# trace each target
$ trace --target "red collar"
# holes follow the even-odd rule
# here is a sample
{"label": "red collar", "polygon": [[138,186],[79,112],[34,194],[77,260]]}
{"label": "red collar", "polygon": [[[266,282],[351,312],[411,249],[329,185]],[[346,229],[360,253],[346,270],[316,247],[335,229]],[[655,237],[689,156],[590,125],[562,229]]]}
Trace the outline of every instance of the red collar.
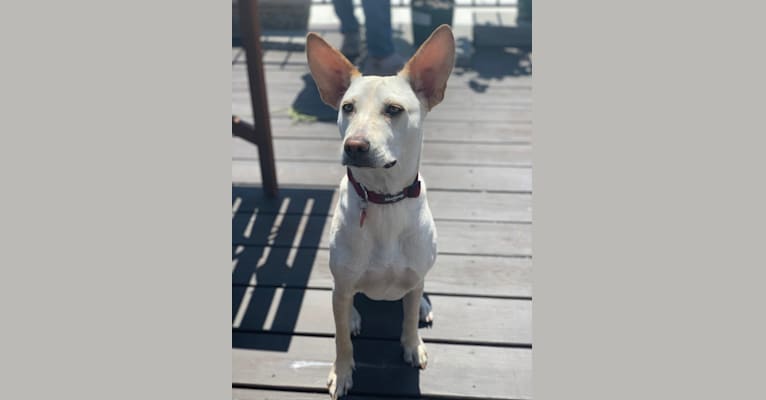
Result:
{"label": "red collar", "polygon": [[378,204],[389,204],[398,202],[406,198],[417,198],[420,194],[420,183],[417,173],[413,183],[409,186],[404,188],[401,192],[394,194],[383,194],[371,191],[369,191],[353,177],[351,170],[347,167],[347,175],[355,190],[359,197],[366,201]]}

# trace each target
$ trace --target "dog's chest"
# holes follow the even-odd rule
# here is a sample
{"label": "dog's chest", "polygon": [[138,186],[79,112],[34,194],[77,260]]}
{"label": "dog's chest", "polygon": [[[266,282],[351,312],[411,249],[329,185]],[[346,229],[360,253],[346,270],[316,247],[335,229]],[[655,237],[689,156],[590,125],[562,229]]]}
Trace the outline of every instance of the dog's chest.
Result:
{"label": "dog's chest", "polygon": [[356,289],[374,300],[387,300],[391,301],[401,299],[405,294],[413,289],[423,278],[415,269],[396,266],[390,266],[386,267],[371,267],[366,270],[356,285]]}
{"label": "dog's chest", "polygon": [[331,240],[331,266],[340,267],[333,271],[336,281],[342,280],[351,285],[354,290],[365,293],[369,297],[376,300],[399,300],[422,281],[434,262],[436,254],[435,230],[429,212],[420,210],[395,209],[389,205],[384,207],[370,207],[368,217],[362,228],[350,219],[338,224]]}
{"label": "dog's chest", "polygon": [[363,272],[355,286],[357,290],[363,292],[369,297],[376,300],[398,300],[420,283],[430,266],[425,263],[416,255],[406,254],[406,247],[399,243],[389,243],[388,245],[371,249],[367,258],[361,265]]}

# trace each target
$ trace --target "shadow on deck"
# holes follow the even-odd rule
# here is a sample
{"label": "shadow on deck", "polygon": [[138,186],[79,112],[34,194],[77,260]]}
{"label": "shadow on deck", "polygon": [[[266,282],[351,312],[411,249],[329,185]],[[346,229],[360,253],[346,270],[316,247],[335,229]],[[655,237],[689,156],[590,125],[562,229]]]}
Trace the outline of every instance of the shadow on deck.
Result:
{"label": "shadow on deck", "polygon": [[[232,322],[234,328],[255,331],[290,333],[294,331],[305,290],[280,291],[280,296],[276,296],[278,288],[305,288],[309,279],[333,196],[333,191],[309,189],[280,189],[279,197],[272,199],[265,197],[260,187],[233,186],[232,191],[233,210],[232,235],[233,282],[249,282],[245,285],[235,285],[232,290]],[[268,350],[287,351],[292,336],[285,336],[284,340],[261,343],[239,343],[235,340],[232,346]]]}
{"label": "shadow on deck", "polygon": [[[250,186],[232,186],[233,211],[232,237],[233,282],[248,282],[248,284],[234,284],[232,294],[233,348],[287,352],[295,336],[332,337],[333,335],[299,332],[296,328],[325,223],[329,223],[333,190],[281,188],[279,198],[271,199],[264,196],[260,187]],[[355,298],[354,305],[363,317],[361,335],[353,339],[356,367],[353,377],[355,395],[390,393],[410,396],[420,393],[419,370],[404,364],[399,343],[403,314],[401,301],[374,301],[359,293]],[[384,382],[396,382],[396,388],[389,387]],[[332,319],[332,314],[313,316]],[[240,333],[254,333],[258,335],[244,335]]]}

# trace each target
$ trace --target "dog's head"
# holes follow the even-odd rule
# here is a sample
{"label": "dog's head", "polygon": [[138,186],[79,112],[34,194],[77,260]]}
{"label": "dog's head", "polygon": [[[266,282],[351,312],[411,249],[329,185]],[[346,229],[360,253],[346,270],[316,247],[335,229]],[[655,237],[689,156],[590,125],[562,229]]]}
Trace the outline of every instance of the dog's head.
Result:
{"label": "dog's head", "polygon": [[454,38],[448,25],[442,25],[434,31],[396,76],[364,76],[337,50],[315,33],[307,35],[307,54],[309,66],[323,101],[338,110],[338,124],[343,142],[343,164],[363,168],[390,168],[403,162],[418,163],[422,139],[421,125],[426,113],[443,100],[447,80],[454,64],[455,52]]}

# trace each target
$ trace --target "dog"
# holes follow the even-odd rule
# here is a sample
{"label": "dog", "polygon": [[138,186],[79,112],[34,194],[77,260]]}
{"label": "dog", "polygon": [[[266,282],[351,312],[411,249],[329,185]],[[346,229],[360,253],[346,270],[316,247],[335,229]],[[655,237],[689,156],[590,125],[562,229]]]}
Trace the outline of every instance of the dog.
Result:
{"label": "dog", "polygon": [[334,279],[332,303],[335,326],[336,357],[330,372],[327,385],[332,399],[345,395],[352,386],[354,363],[351,335],[360,333],[361,317],[353,305],[354,294],[361,292],[373,300],[403,300],[403,326],[400,340],[403,347],[403,361],[421,369],[426,367],[428,358],[426,348],[418,332],[419,321],[431,322],[433,318],[429,303],[423,298],[424,278],[435,262],[437,253],[437,232],[426,197],[426,185],[419,173],[423,133],[422,125],[426,114],[443,100],[446,85],[455,61],[455,41],[449,26],[443,24],[433,32],[396,76],[363,76],[342,54],[314,32],[307,35],[306,50],[309,67],[323,101],[338,111],[338,125],[342,141],[341,158],[348,171],[340,183],[338,200],[331,226],[329,265]]}

